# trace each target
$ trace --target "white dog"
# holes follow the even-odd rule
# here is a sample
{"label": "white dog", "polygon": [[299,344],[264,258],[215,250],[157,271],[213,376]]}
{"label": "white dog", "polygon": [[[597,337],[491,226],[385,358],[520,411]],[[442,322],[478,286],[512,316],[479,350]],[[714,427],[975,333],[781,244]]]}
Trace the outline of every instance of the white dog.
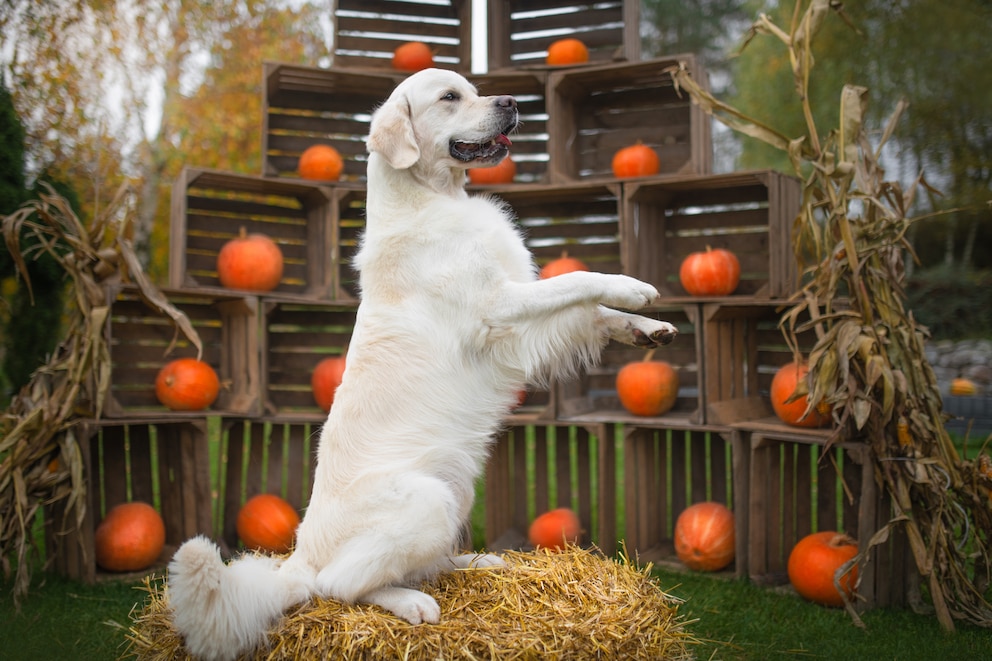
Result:
{"label": "white dog", "polygon": [[261,643],[285,609],[315,594],[343,601],[375,604],[412,623],[438,623],[441,610],[434,599],[416,588],[422,580],[447,569],[503,564],[498,556],[453,555],[473,504],[474,484],[482,472],[491,441],[523,385],[566,376],[596,360],[609,339],[645,347],[671,342],[677,332],[673,325],[617,310],[643,308],[659,296],[654,287],[627,276],[578,271],[542,281],[508,209],[488,197],[469,197],[464,190],[466,168],[497,163],[508,154],[509,138],[519,119],[513,96],[480,97],[469,82],[453,72],[431,69],[406,78],[372,117],[369,139],[367,226],[357,260],[362,296],[343,380],[321,434],[311,500],[297,534],[295,550],[285,561],[248,555],[225,566],[215,545],[203,537],[190,540],[177,551],[169,569],[169,596],[176,625],[192,654],[207,659],[231,659]]}

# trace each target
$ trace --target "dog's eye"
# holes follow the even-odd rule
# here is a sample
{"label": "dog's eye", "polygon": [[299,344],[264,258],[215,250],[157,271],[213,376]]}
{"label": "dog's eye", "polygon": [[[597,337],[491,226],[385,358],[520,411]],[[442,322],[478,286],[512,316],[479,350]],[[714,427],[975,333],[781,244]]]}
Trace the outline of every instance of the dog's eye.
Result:
{"label": "dog's eye", "polygon": [[460,99],[460,97],[457,93],[452,91],[447,91],[441,98],[441,100],[448,101],[456,101]]}

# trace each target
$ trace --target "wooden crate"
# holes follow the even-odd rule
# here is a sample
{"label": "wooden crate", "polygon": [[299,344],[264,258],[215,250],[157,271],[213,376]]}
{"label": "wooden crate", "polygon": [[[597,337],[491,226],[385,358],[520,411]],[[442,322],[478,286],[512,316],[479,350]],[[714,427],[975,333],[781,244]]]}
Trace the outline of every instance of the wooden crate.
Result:
{"label": "wooden crate", "polygon": [[679,562],[674,550],[674,527],[679,514],[690,505],[700,502],[713,501],[723,503],[734,512],[736,549],[734,563],[724,571],[743,576],[747,566],[746,536],[740,527],[741,513],[746,510],[746,493],[739,479],[743,450],[739,438],[729,428],[700,425],[650,423],[625,426],[623,460],[624,465],[623,488],[625,508],[624,538],[628,552],[643,562]]}
{"label": "wooden crate", "polygon": [[640,60],[640,3],[632,0],[611,0],[594,4],[584,3],[573,0],[513,0],[505,2],[489,2],[487,19],[488,53],[488,71],[524,67],[544,67],[548,47],[556,40],[571,37],[581,40],[589,50],[591,63],[622,60],[635,61]]}
{"label": "wooden crate", "polygon": [[591,179],[613,179],[612,158],[619,149],[641,142],[655,149],[660,158],[660,175],[691,174],[709,174],[712,168],[711,118],[686,95],[676,91],[666,69],[683,61],[696,80],[706,86],[706,76],[693,55],[681,55],[639,62],[594,66],[550,72],[547,95],[551,129],[549,143],[551,182],[562,183]]}
{"label": "wooden crate", "polygon": [[545,97],[547,77],[546,73],[537,71],[506,71],[502,72],[466,76],[476,86],[480,94],[490,96],[508,94],[516,97],[521,125],[510,137],[513,143],[510,156],[516,166],[515,183],[548,183],[548,128],[549,121]]}
{"label": "wooden crate", "polygon": [[355,305],[336,306],[270,301],[264,302],[264,330],[262,368],[265,413],[269,415],[291,416],[302,421],[323,422],[327,415],[315,404],[311,386],[312,374],[320,359],[345,354],[354,328],[357,309]]}
{"label": "wooden crate", "polygon": [[[111,418],[144,417],[166,413],[176,417],[202,417],[203,412],[171,412],[159,402],[155,394],[155,379],[162,367],[178,357],[197,357],[197,350],[178,330],[171,319],[154,311],[142,299],[136,286],[127,285],[108,288],[107,299],[110,309],[105,331],[111,361],[109,387],[103,405],[103,415]],[[232,295],[214,296],[194,291],[165,289],[163,293],[170,302],[186,315],[199,335],[203,345],[202,359],[214,368],[222,384],[219,396],[209,410],[215,414],[258,415],[261,411],[261,394],[258,301],[257,297]]]}
{"label": "wooden crate", "polygon": [[[701,323],[703,339],[703,350],[706,356],[703,381],[705,389],[706,421],[716,424],[726,424],[772,416],[770,397],[771,382],[779,368],[795,359],[792,350],[787,343],[779,325],[783,309],[773,304],[750,300],[736,304],[711,303],[702,305]],[[816,328],[801,332],[798,338],[800,351],[806,356],[817,340]]]}
{"label": "wooden crate", "polygon": [[255,420],[231,419],[223,421],[220,436],[221,460],[214,534],[228,552],[238,549],[239,543],[236,525],[238,513],[246,501],[255,495],[269,493],[281,496],[302,515],[311,495],[313,470],[316,463],[316,453],[319,441],[320,423],[313,420],[293,417],[280,417]]}
{"label": "wooden crate", "polygon": [[630,414],[621,405],[616,388],[616,377],[621,368],[628,363],[643,360],[646,350],[614,342],[607,346],[598,365],[589,368],[575,379],[558,383],[553,390],[549,414],[558,419],[597,422],[615,421],[627,424],[641,424],[648,420],[677,422],[683,424],[705,422],[705,390],[701,381],[706,358],[702,350],[702,336],[699,331],[699,305],[690,304],[656,307],[638,313],[674,324],[680,332],[673,342],[656,350],[653,360],[668,362],[675,370],[679,379],[678,397],[672,409],[658,418],[647,418]]}
{"label": "wooden crate", "polygon": [[580,544],[594,543],[608,555],[616,550],[616,498],[615,428],[608,424],[586,424],[541,423],[509,425],[497,438],[486,469],[484,502],[486,547],[491,550],[528,547],[527,531],[535,516],[559,507],[570,507],[579,516],[583,531]]}
{"label": "wooden crate", "polygon": [[[877,485],[870,445],[862,442],[837,443],[829,449],[824,448],[829,432],[789,427],[775,419],[737,425],[749,453],[749,467],[747,539],[748,576],[760,585],[788,584],[787,565],[789,553],[798,541],[811,532],[830,530],[843,532],[862,542],[867,542],[878,528],[890,520],[892,513],[891,501]],[[866,565],[860,568],[859,605],[865,607],[905,605],[918,579],[903,530],[896,530],[885,543],[874,548]]]}
{"label": "wooden crate", "polygon": [[405,0],[334,0],[334,23],[333,68],[375,68],[392,70],[391,61],[394,49],[407,41],[420,41],[429,45],[434,53],[435,66],[464,72],[471,71],[472,0],[452,0],[448,2]]}
{"label": "wooden crate", "polygon": [[[339,182],[365,182],[367,155],[365,143],[373,110],[387,98],[395,87],[407,75],[400,72],[318,68],[269,62],[264,64],[264,83],[262,140],[263,176],[296,179],[299,157],[309,147],[315,144],[326,144],[335,148],[342,157],[345,166]],[[391,4],[404,5],[408,3],[397,2]]]}
{"label": "wooden crate", "polygon": [[736,299],[747,297],[769,299],[788,298],[798,286],[796,261],[792,245],[792,226],[801,204],[801,182],[769,170],[704,176],[679,177],[655,181],[641,180],[624,185],[624,237],[625,261],[632,274],[656,285],[666,297],[688,297],[679,280],[680,265],[689,254],[711,248],[723,248],[733,252],[741,263],[741,279],[736,291],[727,298]]}
{"label": "wooden crate", "polygon": [[337,196],[336,190],[310,183],[284,181],[185,167],[173,186],[170,249],[170,286],[175,288],[198,289],[220,294],[232,292],[221,287],[217,272],[217,256],[224,244],[238,235],[243,227],[248,233],[264,233],[278,244],[284,256],[284,271],[279,286],[267,295],[331,301],[337,295],[333,253],[338,238]]}
{"label": "wooden crate", "polygon": [[76,527],[74,510],[67,512],[62,504],[46,508],[46,552],[56,572],[77,580],[92,582],[99,576],[110,574],[96,566],[94,536],[97,525],[113,506],[126,502],[141,501],[151,504],[162,515],[166,533],[166,545],[155,567],[164,566],[180,543],[198,534],[210,535],[212,531],[211,493],[206,419],[176,419],[161,418],[127,422],[80,420],[73,429],[83,463],[83,479],[86,486],[85,513],[80,525]]}
{"label": "wooden crate", "polygon": [[608,273],[622,273],[620,238],[620,186],[613,184],[582,183],[566,186],[538,185],[497,187],[492,192],[511,207],[524,233],[526,244],[538,263],[542,265],[561,256],[563,252],[582,261],[593,271]]}

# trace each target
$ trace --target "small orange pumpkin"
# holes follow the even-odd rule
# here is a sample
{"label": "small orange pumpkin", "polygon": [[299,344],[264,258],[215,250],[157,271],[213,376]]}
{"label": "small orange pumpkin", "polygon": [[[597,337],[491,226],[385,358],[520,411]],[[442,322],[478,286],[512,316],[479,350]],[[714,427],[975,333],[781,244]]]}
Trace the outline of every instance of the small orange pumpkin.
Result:
{"label": "small orange pumpkin", "polygon": [[248,234],[245,228],[241,226],[239,235],[224,244],[218,254],[217,263],[218,278],[222,286],[228,288],[264,292],[272,291],[279,285],[283,274],[284,262],[281,250],[272,239],[261,233]]}
{"label": "small orange pumpkin", "polygon": [[690,253],[682,262],[679,273],[681,283],[686,292],[693,296],[724,296],[733,293],[739,284],[741,269],[738,258],[731,251],[720,248],[714,249],[708,246],[705,251]]}
{"label": "small orange pumpkin", "polygon": [[669,363],[662,361],[652,361],[654,350],[647,352],[643,360],[629,363],[623,366],[617,374],[616,381],[617,394],[623,407],[632,414],[640,416],[659,416],[669,411],[677,400],[679,385],[678,374]]}
{"label": "small orange pumpkin", "polygon": [[429,46],[421,42],[407,42],[397,47],[394,51],[392,59],[392,65],[394,69],[407,72],[415,72],[432,67],[434,63],[433,54]]}
{"label": "small orange pumpkin", "polygon": [[534,519],[528,530],[528,540],[535,547],[557,550],[565,548],[566,544],[578,544],[581,534],[581,524],[578,517],[573,510],[566,508],[559,508],[542,514]]}
{"label": "small orange pumpkin", "polygon": [[625,178],[649,176],[658,174],[660,170],[660,160],[654,149],[639,142],[635,144],[625,147],[617,151],[612,160],[612,170],[616,178]]}
{"label": "small orange pumpkin", "polygon": [[163,549],[165,541],[165,527],[161,516],[151,505],[138,501],[114,505],[96,528],[94,536],[95,556],[96,563],[105,570],[122,572],[129,571],[138,571],[148,568],[157,560]]}
{"label": "small orange pumpkin", "polygon": [[976,384],[969,379],[960,377],[952,380],[949,391],[951,395],[960,396],[970,396],[978,394],[978,388]]}
{"label": "small orange pumpkin", "polygon": [[[801,596],[808,600],[825,605],[839,607],[843,606],[843,598],[834,584],[834,576],[839,568],[858,554],[857,542],[847,535],[833,531],[823,531],[808,535],[799,541],[790,553],[787,565],[787,571],[791,584]],[[849,597],[853,594],[857,576],[857,565],[839,579],[839,584]]]}
{"label": "small orange pumpkin", "polygon": [[468,169],[468,178],[472,184],[483,185],[512,183],[516,175],[516,165],[508,155],[501,162],[494,166],[490,167],[478,167]]}
{"label": "small orange pumpkin", "polygon": [[220,386],[219,379],[215,371],[209,364],[194,358],[180,358],[167,363],[159,372],[155,381],[155,394],[160,403],[172,410],[183,411],[197,411],[202,410],[213,404],[219,394]]}
{"label": "small orange pumpkin", "polygon": [[589,271],[588,266],[580,260],[569,256],[567,251],[563,251],[560,257],[550,261],[541,268],[539,275],[539,279],[546,279],[571,272],[580,271]]}
{"label": "small orange pumpkin", "polygon": [[554,42],[550,45],[547,52],[546,63],[553,66],[580,64],[585,63],[589,61],[589,51],[585,44],[580,40],[573,38],[565,38]]}
{"label": "small orange pumpkin", "polygon": [[693,504],[681,512],[676,521],[674,532],[674,546],[678,557],[688,568],[699,571],[717,571],[729,565],[735,555],[735,529],[733,513],[723,504],[711,501]]}
{"label": "small orange pumpkin", "polygon": [[335,393],[342,380],[346,365],[346,359],[344,355],[328,357],[320,361],[315,368],[311,378],[312,391],[316,403],[324,412],[328,412],[333,404]]}
{"label": "small orange pumpkin", "polygon": [[298,164],[298,174],[302,179],[321,181],[335,181],[339,179],[344,167],[344,162],[339,152],[333,146],[322,144],[315,144],[306,149],[301,155]]}
{"label": "small orange pumpkin", "polygon": [[275,494],[260,494],[253,497],[246,502],[237,515],[236,526],[238,536],[247,548],[273,553],[286,553],[291,549],[300,518],[295,509],[285,500]]}
{"label": "small orange pumpkin", "polygon": [[823,404],[811,410],[808,415],[804,416],[808,403],[808,397],[799,397],[792,401],[788,401],[796,391],[798,385],[805,380],[809,369],[805,363],[790,362],[779,369],[772,380],[770,396],[773,410],[780,419],[790,425],[800,427],[815,428],[824,426],[831,421],[829,405]]}

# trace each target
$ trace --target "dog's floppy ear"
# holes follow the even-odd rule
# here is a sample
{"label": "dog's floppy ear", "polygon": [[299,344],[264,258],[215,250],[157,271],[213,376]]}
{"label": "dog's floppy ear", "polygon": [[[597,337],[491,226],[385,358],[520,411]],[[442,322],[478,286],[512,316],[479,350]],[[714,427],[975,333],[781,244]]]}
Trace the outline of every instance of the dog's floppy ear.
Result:
{"label": "dog's floppy ear", "polygon": [[420,157],[420,151],[416,141],[411,118],[411,112],[408,100],[404,97],[388,99],[372,116],[367,146],[368,151],[381,154],[394,169],[405,169],[414,165]]}

